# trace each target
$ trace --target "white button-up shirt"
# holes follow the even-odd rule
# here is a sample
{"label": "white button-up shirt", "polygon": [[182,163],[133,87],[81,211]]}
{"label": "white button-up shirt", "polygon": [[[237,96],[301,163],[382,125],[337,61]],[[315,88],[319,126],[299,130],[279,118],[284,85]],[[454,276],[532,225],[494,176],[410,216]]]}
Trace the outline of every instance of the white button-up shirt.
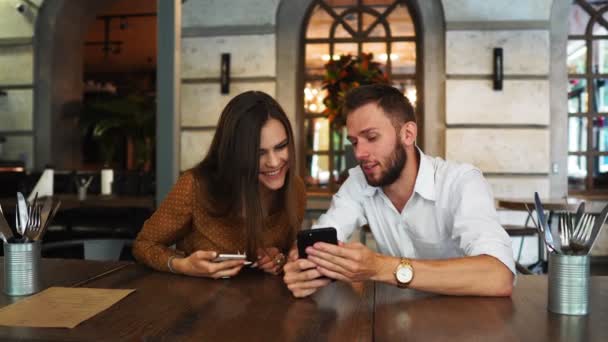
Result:
{"label": "white button-up shirt", "polygon": [[483,177],[482,172],[472,165],[452,162],[427,156],[420,151],[420,163],[413,193],[401,213],[397,210],[381,188],[368,185],[360,166],[350,169],[348,178],[333,197],[329,210],[320,217],[314,228],[333,227],[337,228],[339,241],[347,241],[355,229],[368,224],[375,239],[380,253],[395,256],[419,259],[442,259],[466,256],[487,255],[493,256],[503,263],[515,274],[515,268],[510,238],[499,223],[490,186]]}

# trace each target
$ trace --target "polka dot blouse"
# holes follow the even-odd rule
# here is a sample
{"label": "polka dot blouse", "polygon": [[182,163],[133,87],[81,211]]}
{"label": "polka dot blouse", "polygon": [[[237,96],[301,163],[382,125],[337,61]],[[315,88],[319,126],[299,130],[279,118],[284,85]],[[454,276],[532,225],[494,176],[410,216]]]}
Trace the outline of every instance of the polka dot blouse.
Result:
{"label": "polka dot blouse", "polygon": [[[181,176],[170,192],[154,213],[144,224],[133,245],[133,254],[137,260],[157,270],[169,272],[167,264],[169,257],[176,255],[188,255],[198,250],[215,251],[219,253],[243,253],[245,249],[244,224],[242,218],[232,216],[228,217],[211,217],[201,204],[201,196],[197,196],[198,186],[191,170]],[[278,212],[265,218],[264,222],[265,226],[262,238],[265,246],[280,246],[289,232],[288,220],[284,212]],[[302,180],[298,178],[296,183],[297,189],[298,227],[300,227],[304,216],[305,204],[305,189]],[[176,248],[169,248],[175,244]]]}

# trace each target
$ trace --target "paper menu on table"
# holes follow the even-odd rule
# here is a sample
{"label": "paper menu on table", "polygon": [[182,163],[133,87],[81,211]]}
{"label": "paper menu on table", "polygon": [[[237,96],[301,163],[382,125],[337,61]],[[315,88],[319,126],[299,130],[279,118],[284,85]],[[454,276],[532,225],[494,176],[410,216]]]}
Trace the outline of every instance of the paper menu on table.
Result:
{"label": "paper menu on table", "polygon": [[62,328],[73,328],[82,322],[107,309],[131,293],[135,289],[113,289],[81,288],[51,287],[41,292],[0,309],[0,325],[7,326]]}

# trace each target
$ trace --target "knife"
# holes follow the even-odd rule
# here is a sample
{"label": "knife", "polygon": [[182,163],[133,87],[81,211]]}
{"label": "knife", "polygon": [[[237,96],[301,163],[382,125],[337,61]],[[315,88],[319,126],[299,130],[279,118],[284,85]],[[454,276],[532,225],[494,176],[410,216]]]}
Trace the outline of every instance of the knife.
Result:
{"label": "knife", "polygon": [[33,240],[41,240],[42,236],[45,234],[46,230],[51,222],[58,211],[60,206],[61,206],[61,201],[59,200],[55,205],[51,211],[45,223],[41,227],[37,233]]}
{"label": "knife", "polygon": [[547,229],[546,221],[544,211],[539,196],[537,192],[535,192],[535,205],[537,213],[539,224],[543,231],[544,239],[546,244],[550,250],[556,250],[555,245],[554,247],[551,231],[550,229]]}
{"label": "knife", "polygon": [[46,224],[52,211],[53,207],[53,199],[51,196],[47,196],[45,200],[41,211],[40,223],[40,227],[44,227]]}
{"label": "knife", "polygon": [[1,238],[6,242],[12,238],[14,237],[12,230],[10,227],[3,214],[2,208],[0,205],[0,233],[2,236]]}
{"label": "knife", "polygon": [[18,219],[19,223],[18,230],[19,234],[23,236],[28,220],[28,210],[27,212],[28,207],[27,203],[22,193],[18,191],[17,196],[18,200],[17,204],[18,210]]}
{"label": "knife", "polygon": [[587,253],[588,254],[590,253],[596,241],[600,231],[604,224],[608,216],[608,204],[602,211],[595,222],[590,235],[588,244],[589,246]]}
{"label": "knife", "polygon": [[576,213],[575,220],[573,227],[577,227],[576,226],[582,217],[583,213],[584,215],[585,207],[585,203],[583,200],[579,205]]}

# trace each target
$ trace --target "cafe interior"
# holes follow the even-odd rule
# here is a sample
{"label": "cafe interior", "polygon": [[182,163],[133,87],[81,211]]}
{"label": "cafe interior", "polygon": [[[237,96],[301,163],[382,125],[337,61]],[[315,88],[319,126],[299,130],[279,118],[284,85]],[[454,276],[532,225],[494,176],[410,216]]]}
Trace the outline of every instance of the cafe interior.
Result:
{"label": "cafe interior", "polygon": [[[344,340],[538,340],[607,341],[608,334],[601,324],[608,316],[608,234],[602,227],[608,202],[608,7],[604,0],[37,0],[0,0],[0,206],[9,226],[19,225],[18,191],[30,202],[47,198],[60,203],[41,241],[39,291],[54,287],[135,290],[112,305],[70,327],[3,324],[1,311],[22,299],[3,293],[0,299],[0,340]],[[510,238],[518,275],[511,297],[502,299],[439,296],[372,283],[333,283],[310,299],[294,300],[280,279],[251,272],[226,280],[195,279],[157,272],[136,263],[131,249],[135,237],[182,173],[197,165],[209,149],[222,109],[235,96],[250,89],[266,92],[278,101],[291,121],[295,141],[297,173],[305,182],[307,198],[303,229],[308,229],[323,214],[357,162],[341,115],[325,100],[338,90],[327,85],[338,80],[347,88],[376,81],[353,71],[363,65],[382,77],[377,78],[399,89],[414,106],[418,129],[417,146],[428,155],[471,164],[480,169],[492,190],[499,221]],[[549,310],[552,294],[549,255],[555,251],[539,223],[544,221],[563,243],[562,219],[580,221],[579,209],[599,222],[587,260],[584,313],[566,314]],[[363,226],[349,238],[375,250],[376,243],[369,227]],[[150,304],[153,310],[134,314],[142,304]],[[4,263],[5,281],[9,267]]]}

